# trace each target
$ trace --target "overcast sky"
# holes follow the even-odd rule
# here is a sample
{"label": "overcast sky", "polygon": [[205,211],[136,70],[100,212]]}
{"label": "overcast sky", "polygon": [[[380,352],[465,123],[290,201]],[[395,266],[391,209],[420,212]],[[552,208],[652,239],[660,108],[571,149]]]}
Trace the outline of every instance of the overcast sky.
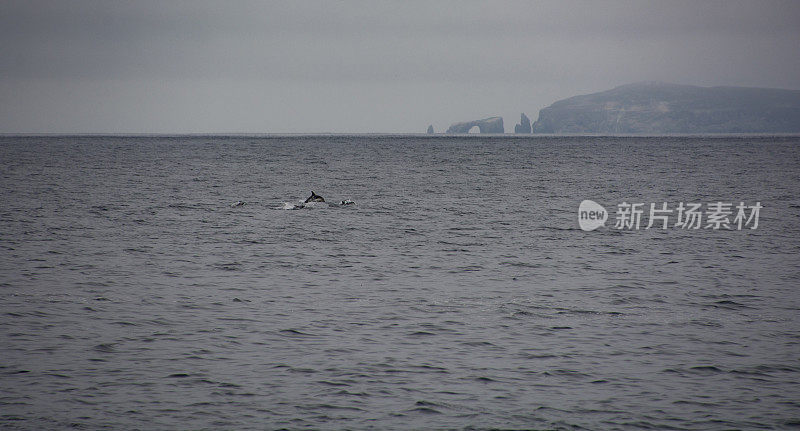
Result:
{"label": "overcast sky", "polygon": [[440,132],[453,122],[503,115],[506,131],[512,131],[522,111],[535,121],[539,109],[565,97],[605,90],[627,83],[653,80],[706,86],[729,85],[800,89],[800,2],[794,1],[521,1],[284,1],[3,1],[0,5],[0,133],[315,133],[384,132],[423,133],[430,123]]}

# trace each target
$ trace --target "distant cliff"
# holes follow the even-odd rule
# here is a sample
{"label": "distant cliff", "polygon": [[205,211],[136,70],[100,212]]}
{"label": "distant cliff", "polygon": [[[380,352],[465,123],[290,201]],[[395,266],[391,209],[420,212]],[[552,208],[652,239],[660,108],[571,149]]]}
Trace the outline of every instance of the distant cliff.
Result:
{"label": "distant cliff", "polygon": [[533,124],[533,133],[654,133],[785,133],[800,132],[800,91],[775,89],[736,87],[702,87],[652,82],[625,85],[603,92],[573,97],[558,101],[540,111],[538,120]]}
{"label": "distant cliff", "polygon": [[504,133],[503,121],[502,117],[492,117],[484,119],[466,122],[454,123],[447,129],[446,133],[468,133],[471,128],[477,126],[481,133]]}

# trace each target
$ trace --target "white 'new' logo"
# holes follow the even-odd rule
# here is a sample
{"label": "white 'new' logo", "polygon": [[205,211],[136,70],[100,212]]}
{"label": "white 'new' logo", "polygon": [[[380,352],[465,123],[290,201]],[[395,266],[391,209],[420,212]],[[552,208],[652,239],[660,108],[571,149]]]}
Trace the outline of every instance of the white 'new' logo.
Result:
{"label": "white 'new' logo", "polygon": [[591,231],[603,226],[608,218],[608,214],[604,207],[597,203],[591,200],[585,200],[580,203],[578,213],[578,222],[581,229],[585,231]]}

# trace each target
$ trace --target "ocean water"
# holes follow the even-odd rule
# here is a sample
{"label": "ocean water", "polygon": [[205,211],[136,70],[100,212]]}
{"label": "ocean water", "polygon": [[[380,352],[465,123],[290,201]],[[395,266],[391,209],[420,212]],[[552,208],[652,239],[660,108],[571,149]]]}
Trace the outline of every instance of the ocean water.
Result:
{"label": "ocean water", "polygon": [[[0,137],[0,428],[5,429],[579,429],[787,429],[800,424],[800,136],[562,137],[368,136],[266,136]],[[619,203],[719,202],[761,204],[758,229],[614,229],[614,214]],[[605,227],[589,233],[578,228],[577,208],[583,199],[593,199],[612,213]],[[312,192],[325,196],[327,203],[286,211]],[[327,205],[348,199],[356,205]]]}

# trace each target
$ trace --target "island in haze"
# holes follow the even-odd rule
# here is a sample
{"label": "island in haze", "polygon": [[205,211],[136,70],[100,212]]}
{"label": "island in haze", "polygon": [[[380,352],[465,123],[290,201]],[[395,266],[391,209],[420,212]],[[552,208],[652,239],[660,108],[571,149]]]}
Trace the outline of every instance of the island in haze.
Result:
{"label": "island in haze", "polygon": [[[444,132],[449,134],[456,133],[467,133],[475,127],[479,129],[479,133],[500,134],[504,133],[503,117],[491,117],[485,119],[454,123]],[[530,119],[522,112],[520,118],[520,123],[515,125],[514,134],[528,134],[532,133],[532,128]],[[428,126],[427,133],[433,134],[433,126]]]}
{"label": "island in haze", "polygon": [[562,134],[578,133],[603,134],[619,134],[722,133],[800,133],[800,91],[778,89],[739,87],[704,87],[656,82],[644,82],[625,85],[603,92],[577,96],[558,101],[540,110],[538,120],[533,123],[533,133]]}
{"label": "island in haze", "polygon": [[503,117],[491,117],[484,119],[464,122],[454,123],[447,129],[446,133],[468,133],[470,129],[477,126],[481,134],[490,133],[494,134],[497,133],[501,134],[504,133]]}
{"label": "island in haze", "polygon": [[526,134],[532,133],[532,126],[529,118],[523,113],[521,113],[520,123],[515,125],[515,134]]}

